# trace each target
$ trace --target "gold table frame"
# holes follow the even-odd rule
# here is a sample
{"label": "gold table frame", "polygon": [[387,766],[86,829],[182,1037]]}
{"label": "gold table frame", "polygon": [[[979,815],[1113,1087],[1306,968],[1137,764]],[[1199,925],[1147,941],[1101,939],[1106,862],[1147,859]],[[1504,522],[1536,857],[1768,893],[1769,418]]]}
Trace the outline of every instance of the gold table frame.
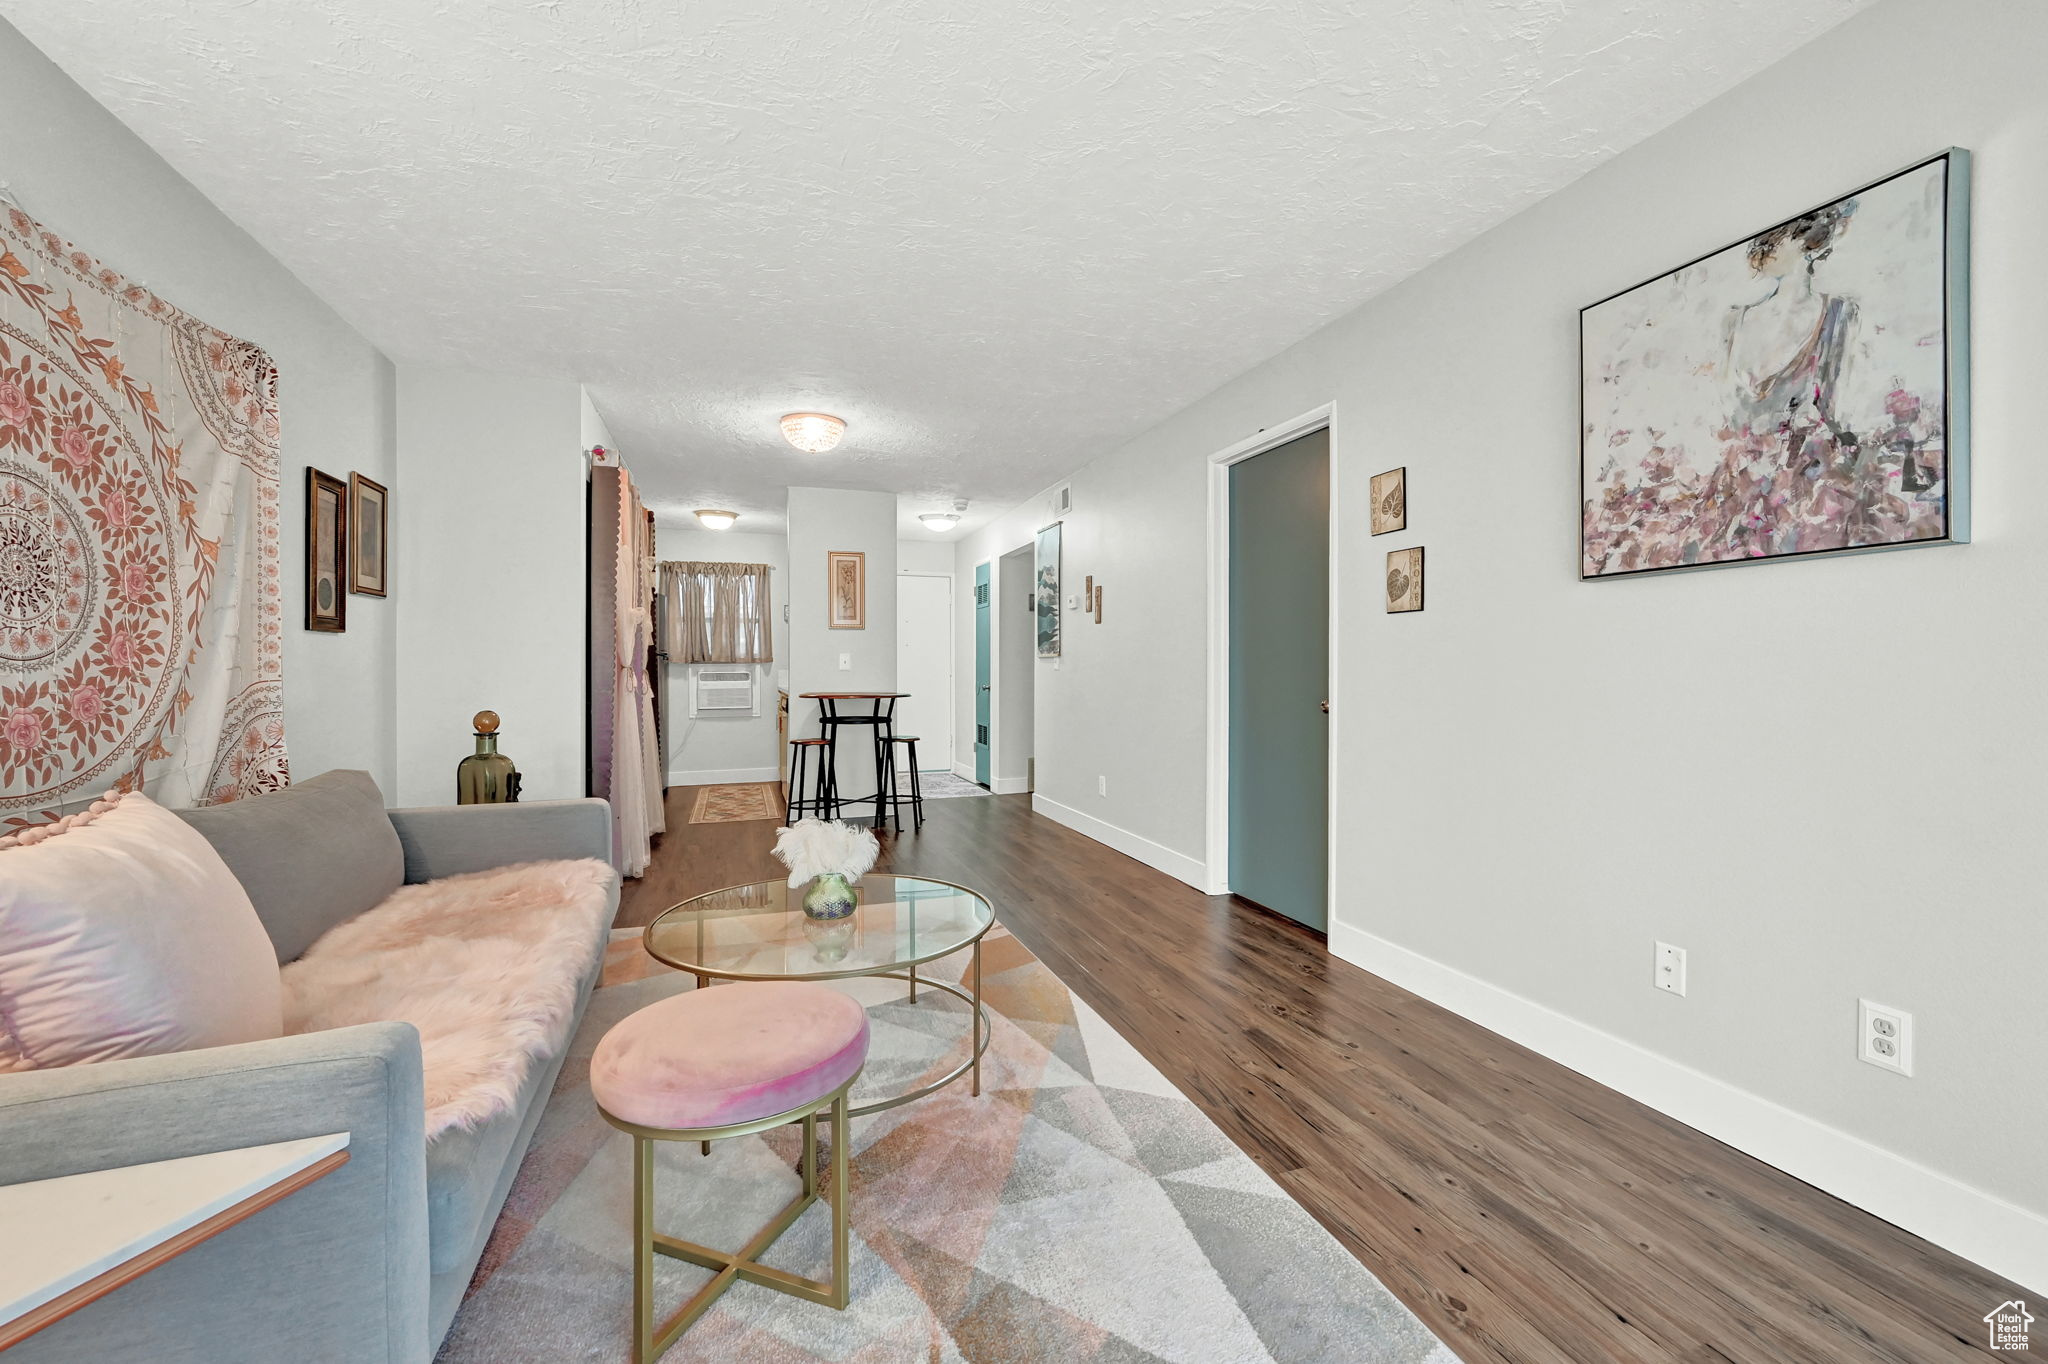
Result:
{"label": "gold table frame", "polygon": [[[793,973],[723,971],[662,954],[653,946],[653,929],[668,915],[712,897],[757,886],[778,884],[772,880],[743,883],[708,891],[667,907],[643,932],[642,945],[651,957],[667,966],[694,975],[699,988],[707,988],[712,980],[757,981],[784,980],[815,981],[864,978],[905,980],[909,985],[909,1001],[915,1003],[920,985],[949,994],[970,1005],[971,1041],[968,1059],[942,1077],[902,1094],[848,1108],[849,1118],[889,1110],[933,1093],[965,1075],[971,1075],[971,1096],[980,1097],[981,1061],[993,1033],[982,995],[982,941],[995,924],[993,907],[982,893],[943,879],[891,872],[886,875],[947,887],[973,898],[989,910],[989,922],[968,939],[932,953],[876,966],[846,970]],[[942,981],[918,976],[918,966],[971,949],[970,990]],[[770,911],[803,917],[801,908]]]}

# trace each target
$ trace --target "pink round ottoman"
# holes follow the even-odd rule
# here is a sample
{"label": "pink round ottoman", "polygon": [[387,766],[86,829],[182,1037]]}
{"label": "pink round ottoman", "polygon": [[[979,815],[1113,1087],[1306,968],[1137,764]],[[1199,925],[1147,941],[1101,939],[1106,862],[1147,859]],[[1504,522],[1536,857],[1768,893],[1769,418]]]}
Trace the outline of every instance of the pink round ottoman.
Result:
{"label": "pink round ottoman", "polygon": [[[635,1319],[633,1361],[648,1364],[696,1321],[725,1290],[740,1278],[842,1310],[849,1295],[847,1189],[848,1167],[847,1094],[866,1060],[870,1035],[864,1007],[825,985],[801,982],[745,982],[691,991],[640,1009],[607,1031],[591,1058],[590,1084],[603,1117],[633,1137],[635,1182],[634,1247]],[[803,1126],[802,1191],[745,1247],[733,1253],[659,1234],[652,1227],[655,1141],[701,1141],[748,1135],[800,1120]],[[818,1113],[830,1109],[832,1170],[827,1193],[835,1229],[832,1280],[811,1280],[760,1264],[758,1258],[818,1197]],[[718,1272],[658,1330],[653,1317],[653,1256],[659,1252]]]}

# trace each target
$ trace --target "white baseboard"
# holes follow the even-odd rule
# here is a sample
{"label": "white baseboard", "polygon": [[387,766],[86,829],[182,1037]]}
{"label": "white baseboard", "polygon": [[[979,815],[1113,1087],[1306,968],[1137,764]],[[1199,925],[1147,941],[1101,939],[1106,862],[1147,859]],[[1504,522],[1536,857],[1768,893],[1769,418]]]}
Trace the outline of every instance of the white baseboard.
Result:
{"label": "white baseboard", "polygon": [[989,788],[994,795],[1026,794],[1031,788],[1029,778],[1019,777],[993,778]]}
{"label": "white baseboard", "polygon": [[1838,1129],[1358,928],[1332,921],[1327,939],[1333,954],[1892,1223],[2028,1288],[2048,1288],[2048,1219]]}
{"label": "white baseboard", "polygon": [[979,782],[974,768],[971,764],[957,763],[952,768],[953,774],[969,782]]}
{"label": "white baseboard", "polygon": [[1204,863],[1124,829],[1035,793],[1032,797],[1032,810],[1200,890],[1207,880],[1207,869]]}
{"label": "white baseboard", "polygon": [[739,783],[780,781],[780,772],[776,766],[754,768],[720,769],[669,772],[667,785],[672,786],[694,786]]}

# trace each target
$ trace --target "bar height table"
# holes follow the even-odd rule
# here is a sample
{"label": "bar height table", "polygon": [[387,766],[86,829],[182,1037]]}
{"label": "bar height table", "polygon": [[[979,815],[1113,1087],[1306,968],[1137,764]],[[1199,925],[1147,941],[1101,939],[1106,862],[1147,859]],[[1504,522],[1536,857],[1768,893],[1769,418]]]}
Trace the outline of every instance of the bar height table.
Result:
{"label": "bar height table", "polygon": [[[833,759],[826,764],[826,770],[837,774],[836,741],[841,727],[850,725],[868,727],[873,741],[877,790],[873,795],[848,798],[840,796],[835,786],[829,797],[835,816],[840,805],[873,802],[875,807],[874,827],[879,830],[884,825],[894,792],[893,737],[893,716],[896,702],[910,694],[898,692],[818,692],[801,694],[801,698],[819,702],[821,733],[833,750]],[[839,708],[841,703],[867,702],[870,706],[865,713],[843,713]]]}

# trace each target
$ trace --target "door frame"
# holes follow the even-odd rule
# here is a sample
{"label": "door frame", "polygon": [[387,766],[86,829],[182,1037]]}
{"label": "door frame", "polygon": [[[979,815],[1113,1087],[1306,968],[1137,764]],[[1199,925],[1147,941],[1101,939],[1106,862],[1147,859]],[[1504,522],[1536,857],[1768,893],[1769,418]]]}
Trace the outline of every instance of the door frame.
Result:
{"label": "door frame", "polygon": [[994,591],[997,560],[993,558],[976,565],[974,577],[974,662],[970,712],[973,738],[970,748],[971,760],[965,764],[956,763],[955,772],[970,781],[986,786],[993,778],[995,722],[993,691],[995,664],[996,625]]}
{"label": "door frame", "polygon": [[[1326,752],[1327,803],[1326,846],[1326,887],[1336,886],[1337,755],[1341,708],[1337,705],[1339,660],[1337,625],[1340,605],[1339,462],[1335,403],[1326,403],[1285,421],[1268,427],[1208,457],[1208,645],[1206,858],[1204,891],[1209,894],[1229,894],[1229,710],[1230,467],[1320,429],[1329,431],[1328,630],[1326,697],[1331,701]],[[1336,924],[1326,888],[1325,918],[1326,932]]]}
{"label": "door frame", "polygon": [[[1002,682],[1006,661],[1003,638],[1004,593],[1013,593],[1021,586],[1029,595],[1036,592],[1035,540],[990,555],[990,698],[989,741],[990,767],[987,789],[994,795],[1027,794],[1033,790],[1033,777],[1000,777],[1008,751],[1004,720],[1006,705],[1016,701],[1008,696]],[[1004,561],[1019,553],[1027,556],[1021,578],[1014,582],[1003,571]],[[1035,708],[1038,660],[1035,641],[1026,657],[1032,671],[1030,704]],[[1037,743],[1034,723],[1033,747]]]}
{"label": "door frame", "polygon": [[[957,766],[957,717],[954,703],[957,665],[955,608],[957,594],[956,575],[950,571],[919,570],[899,569],[898,578],[916,577],[942,579],[947,583],[947,599],[943,614],[946,636],[944,655],[946,660],[947,676],[944,711],[948,728],[945,761],[946,769],[952,772]],[[924,760],[930,763],[936,755],[928,748]]]}

